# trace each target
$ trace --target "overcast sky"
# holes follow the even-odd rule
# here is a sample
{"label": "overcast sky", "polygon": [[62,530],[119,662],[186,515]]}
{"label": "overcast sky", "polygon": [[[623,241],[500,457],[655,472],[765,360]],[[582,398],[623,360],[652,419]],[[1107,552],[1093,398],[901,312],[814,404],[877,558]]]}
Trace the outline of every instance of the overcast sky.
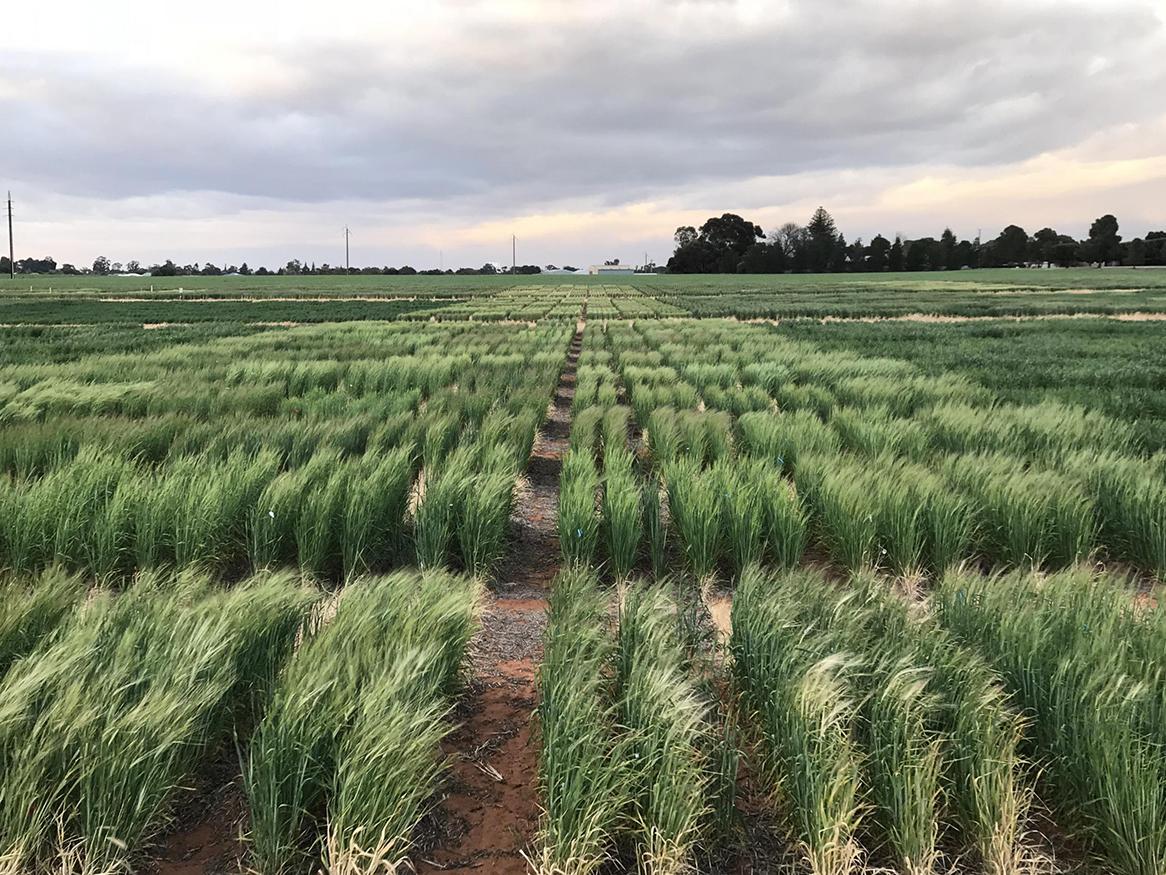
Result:
{"label": "overcast sky", "polygon": [[82,265],[96,258],[281,264],[290,258],[343,263],[343,225],[352,225],[353,264],[399,264],[460,266],[510,260],[510,233],[518,234],[519,262],[588,264],[606,258],[666,260],[674,227],[733,210],[769,229],[826,205],[850,240],[876,233],[994,235],[1008,222],[1082,235],[1101,212],[1115,212],[1127,238],[1166,226],[1166,2],[1162,0],[738,0],[326,2],[43,0],[7,4],[0,28],[0,187],[14,190],[18,257],[47,255]]}

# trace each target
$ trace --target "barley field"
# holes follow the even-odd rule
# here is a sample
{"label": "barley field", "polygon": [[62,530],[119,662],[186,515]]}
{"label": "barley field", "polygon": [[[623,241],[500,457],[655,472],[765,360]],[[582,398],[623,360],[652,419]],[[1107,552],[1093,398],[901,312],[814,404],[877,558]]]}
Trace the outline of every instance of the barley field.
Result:
{"label": "barley field", "polygon": [[862,873],[1166,873],[1166,615],[1158,606],[1166,569],[1166,271],[1110,269],[811,276],[452,277],[37,278],[0,286],[0,873],[259,873],[263,875],[394,873]]}

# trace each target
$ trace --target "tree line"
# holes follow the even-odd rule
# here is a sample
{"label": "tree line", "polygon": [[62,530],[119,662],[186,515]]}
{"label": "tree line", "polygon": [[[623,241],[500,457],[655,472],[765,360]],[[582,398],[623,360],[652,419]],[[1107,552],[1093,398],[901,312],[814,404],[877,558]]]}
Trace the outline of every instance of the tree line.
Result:
{"label": "tree line", "polygon": [[[245,262],[240,265],[218,265],[210,262],[180,265],[169,259],[159,264],[144,267],[139,261],[113,262],[103,255],[96,258],[91,267],[78,267],[69,263],[59,264],[53,257],[27,258],[16,260],[16,274],[90,275],[101,276],[132,274],[166,277],[181,276],[214,276],[237,275],[243,276],[358,275],[494,275],[511,274],[518,275],[539,274],[544,269],[536,265],[521,265],[501,267],[489,263],[478,268],[464,267],[456,269],[429,269],[419,270],[407,265],[400,267],[382,266],[344,268],[324,263],[320,265],[294,259],[277,269],[269,269],[263,266],[252,268]],[[10,274],[9,259],[4,255],[0,260],[0,276]],[[563,270],[574,272],[577,268],[564,265]],[[559,270],[555,265],[547,265],[546,270]]]}
{"label": "tree line", "polygon": [[1079,240],[1046,227],[1031,235],[1018,225],[1009,225],[995,238],[985,242],[960,239],[948,228],[937,238],[902,239],[897,234],[892,241],[880,234],[865,243],[860,238],[849,244],[828,212],[820,206],[805,226],[787,222],[766,236],[761,227],[731,212],[709,219],[698,229],[689,225],[675,229],[675,249],[666,266],[669,273],[795,273],[948,270],[981,267],[1107,265],[1147,266],[1166,265],[1166,231],[1152,231],[1144,237],[1123,242],[1116,217],[1106,214],[1093,222],[1087,239]]}

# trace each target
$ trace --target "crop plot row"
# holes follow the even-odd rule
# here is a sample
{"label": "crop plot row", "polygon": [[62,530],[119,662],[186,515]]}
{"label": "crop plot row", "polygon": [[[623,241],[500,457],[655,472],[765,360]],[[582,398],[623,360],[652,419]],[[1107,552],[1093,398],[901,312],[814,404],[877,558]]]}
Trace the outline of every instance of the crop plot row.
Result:
{"label": "crop plot row", "polygon": [[[928,375],[900,360],[862,357],[780,337],[769,327],[713,322],[673,321],[666,323],[611,324],[591,335],[599,345],[580,368],[580,387],[595,385],[581,403],[612,411],[612,388],[620,385],[645,436],[646,454],[631,469],[643,498],[638,541],[663,540],[669,533],[646,535],[658,524],[649,509],[661,486],[667,497],[668,527],[690,571],[703,578],[720,569],[733,576],[760,558],[782,568],[797,564],[806,545],[850,571],[879,567],[904,575],[933,574],[968,560],[987,566],[1061,568],[1094,555],[1161,577],[1166,571],[1166,456],[1147,453],[1130,423],[1086,408],[1049,401],[1033,404],[1001,404],[989,390],[958,375]],[[563,495],[596,491],[593,512],[578,497],[573,531],[598,533],[603,519],[602,453],[587,465],[581,460],[565,466]],[[598,537],[581,558],[589,560],[603,542]]]}
{"label": "crop plot row", "polygon": [[463,294],[437,287],[428,290],[411,284],[402,289],[388,288],[320,293],[305,291],[230,292],[222,289],[119,293],[75,292],[47,294],[34,292],[12,295],[0,301],[0,326],[66,327],[91,324],[123,326],[241,323],[324,323],[348,321],[504,321],[571,320],[579,316],[585,304],[593,318],[635,318],[687,315],[687,310],[630,286],[555,283],[542,285],[520,284],[483,288],[466,288]]}
{"label": "crop plot row", "polygon": [[882,860],[901,872],[934,872],[942,857],[970,856],[988,873],[1027,871],[1036,861],[1028,817],[1037,797],[1056,822],[1102,858],[1107,869],[1129,875],[1162,871],[1166,858],[1162,817],[1166,791],[1160,713],[1164,689],[1160,663],[1162,624],[1159,612],[1140,610],[1123,580],[1069,570],[1048,576],[948,573],[935,594],[933,616],[912,612],[877,579],[862,576],[840,589],[814,573],[746,575],[734,599],[732,647],[735,677],[759,735],[766,772],[812,872],[852,872],[861,861]]}
{"label": "crop plot row", "polygon": [[830,275],[748,275],[670,276],[631,278],[631,285],[697,317],[734,317],[744,319],[852,319],[889,318],[921,314],[963,317],[1009,317],[1087,314],[1166,313],[1166,283],[1157,270],[1047,271],[979,270],[971,275],[946,272],[889,277],[876,274]]}
{"label": "crop plot row", "polygon": [[[762,572],[754,565],[742,575],[734,597],[725,684],[715,683],[721,667],[708,659],[682,593],[638,582],[621,592],[617,617],[592,572],[569,570],[555,582],[540,681],[540,791],[544,814],[532,862],[536,872],[595,872],[613,861],[636,861],[645,872],[685,872],[734,840],[738,758],[747,755],[752,779],[805,871],[833,875],[874,869],[921,875],[950,868],[1005,875],[1049,867],[1049,849],[1036,824],[1051,821],[1110,871],[1130,875],[1160,872],[1166,863],[1166,834],[1161,817],[1166,798],[1162,729],[1161,614],[1139,606],[1124,580],[1077,569],[1053,574],[949,572],[937,588],[929,610],[916,610],[865,571],[842,587],[816,571]],[[744,737],[726,731],[721,697],[727,692]]]}
{"label": "crop plot row", "polygon": [[866,356],[884,356],[907,360],[926,374],[959,373],[990,389],[1003,402],[1027,404],[1048,400],[1091,406],[1115,418],[1129,420],[1140,440],[1152,451],[1166,450],[1166,351],[1160,322],[1077,318],[1069,320],[1048,320],[953,323],[883,322],[861,323],[785,323],[779,332],[800,340],[808,340],[824,350],[838,349]]}
{"label": "crop plot row", "polygon": [[352,324],[275,330],[199,340],[135,353],[83,354],[61,362],[50,344],[25,350],[30,360],[0,365],[0,566],[24,573],[57,564],[113,581],[140,569],[201,567],[229,576],[291,563],[320,578],[333,579],[404,564],[453,565],[484,575],[500,555],[515,484],[545,414],[571,332],[570,326]]}
{"label": "crop plot row", "polygon": [[437,319],[513,320],[574,319],[585,310],[590,319],[638,318],[658,316],[682,315],[687,312],[630,286],[614,286],[595,284],[557,284],[542,285],[516,285],[501,291],[486,299],[461,302],[446,307],[431,315]]}
{"label": "crop plot row", "polygon": [[[53,871],[111,872],[129,870],[167,824],[189,778],[233,742],[240,745],[251,827],[249,850],[259,872],[297,871],[305,859],[324,859],[333,871],[374,871],[367,857],[397,864],[410,845],[412,829],[427,806],[441,768],[436,745],[449,728],[444,718],[459,681],[466,645],[477,621],[477,585],[449,574],[403,574],[353,581],[325,624],[320,592],[287,573],[258,575],[226,591],[201,574],[143,576],[124,593],[86,592],[82,581],[53,572],[28,587],[5,582],[0,663],[0,866],[10,872]],[[303,843],[308,820],[326,810],[313,840]]]}
{"label": "crop plot row", "polygon": [[37,326],[52,328],[90,325],[134,327],[199,324],[248,323],[326,323],[344,321],[413,319],[426,321],[451,305],[449,301],[429,298],[421,299],[341,297],[303,300],[291,297],[272,297],[261,302],[228,299],[198,300],[171,300],[148,298],[129,300],[103,300],[93,296],[80,297],[72,295],[55,297],[36,295],[23,299],[0,299],[0,325],[16,327]]}
{"label": "crop plot row", "polygon": [[956,644],[931,622],[916,619],[876,580],[858,581],[848,590],[835,589],[817,574],[803,572],[774,577],[748,573],[735,593],[731,646],[735,681],[759,741],[761,772],[810,872],[841,874],[879,863],[902,873],[936,872],[942,856],[972,858],[982,872],[1022,872],[1033,854],[1024,845],[1034,772],[1019,750],[1028,726],[989,664],[974,651]]}
{"label": "crop plot row", "polygon": [[726,742],[715,698],[704,685],[682,634],[684,611],[661,589],[641,587],[628,590],[614,629],[607,612],[607,602],[590,573],[569,570],[558,579],[552,592],[543,663],[539,671],[540,793],[544,812],[531,862],[535,873],[581,875],[598,871],[606,862],[624,857],[659,875],[692,871],[700,851],[710,845],[731,818],[736,771],[735,749]]}

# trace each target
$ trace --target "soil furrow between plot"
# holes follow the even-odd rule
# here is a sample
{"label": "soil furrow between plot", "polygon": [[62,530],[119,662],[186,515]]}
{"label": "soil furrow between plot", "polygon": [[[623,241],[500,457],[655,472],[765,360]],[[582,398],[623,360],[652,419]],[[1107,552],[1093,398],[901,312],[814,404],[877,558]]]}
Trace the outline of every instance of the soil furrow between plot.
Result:
{"label": "soil furrow between plot", "polygon": [[512,547],[500,568],[485,611],[482,631],[473,644],[471,684],[455,718],[460,725],[445,746],[453,761],[446,794],[432,820],[431,850],[414,855],[418,873],[486,871],[495,875],[520,875],[528,870],[522,852],[529,847],[537,828],[539,812],[537,788],[538,747],[532,736],[532,715],[537,703],[535,669],[541,658],[548,590],[559,567],[557,520],[560,466],[568,445],[576,368],[582,345],[584,323],[579,321],[543,428],[537,437],[512,518]]}

